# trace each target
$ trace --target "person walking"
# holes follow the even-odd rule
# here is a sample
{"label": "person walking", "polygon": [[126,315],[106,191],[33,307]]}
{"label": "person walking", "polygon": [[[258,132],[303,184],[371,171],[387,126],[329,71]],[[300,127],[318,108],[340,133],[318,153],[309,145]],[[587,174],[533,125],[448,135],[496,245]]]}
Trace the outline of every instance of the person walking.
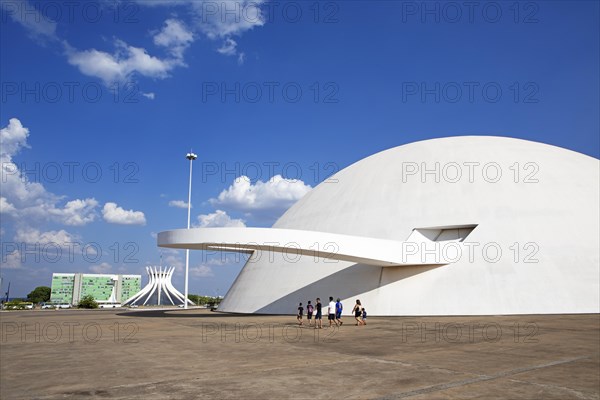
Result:
{"label": "person walking", "polygon": [[302,303],[299,303],[298,311],[297,314],[297,318],[299,325],[302,325],[303,323],[302,319],[303,317],[303,307]]}
{"label": "person walking", "polygon": [[307,304],[307,318],[309,325],[309,327],[312,326],[312,318],[314,309],[312,304],[311,303],[310,299]]}
{"label": "person walking", "polygon": [[319,297],[316,300],[316,306],[315,325],[315,329],[321,329],[322,327],[322,305]]}
{"label": "person walking", "polygon": [[341,321],[341,317],[343,309],[343,305],[341,302],[340,298],[337,298],[336,305],[336,321],[340,326],[344,323]]}
{"label": "person walking", "polygon": [[334,322],[336,326],[338,326],[338,324],[336,320],[336,304],[333,299],[330,295],[329,299],[328,310],[328,314],[329,326],[330,328]]}
{"label": "person walking", "polygon": [[362,319],[363,325],[366,325],[367,324],[366,319],[367,321],[367,313],[365,308],[363,306],[362,311]]}
{"label": "person walking", "polygon": [[359,299],[358,300],[357,298],[356,303],[352,311],[357,322],[355,325],[363,325],[362,318],[362,307],[361,303]]}

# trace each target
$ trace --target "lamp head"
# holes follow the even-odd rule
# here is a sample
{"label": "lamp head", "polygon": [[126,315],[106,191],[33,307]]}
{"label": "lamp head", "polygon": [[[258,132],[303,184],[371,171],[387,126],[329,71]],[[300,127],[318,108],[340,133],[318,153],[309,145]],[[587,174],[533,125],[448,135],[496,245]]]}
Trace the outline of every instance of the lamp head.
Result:
{"label": "lamp head", "polygon": [[197,155],[195,153],[191,152],[186,154],[186,159],[190,160],[194,160],[197,159]]}

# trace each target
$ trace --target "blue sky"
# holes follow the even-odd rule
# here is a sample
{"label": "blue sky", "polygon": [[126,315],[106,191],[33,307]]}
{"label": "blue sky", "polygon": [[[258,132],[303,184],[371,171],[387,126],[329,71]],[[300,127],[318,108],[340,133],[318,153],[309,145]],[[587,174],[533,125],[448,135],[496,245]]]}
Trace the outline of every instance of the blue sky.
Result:
{"label": "blue sky", "polygon": [[[599,158],[599,94],[599,2],[590,1],[486,2],[320,1],[169,1],[31,2],[2,0],[0,47],[2,158],[1,225],[3,294],[10,280],[12,296],[25,295],[37,285],[49,285],[52,272],[144,273],[144,266],[159,264],[161,251],[156,247],[155,233],[185,226],[188,172],[187,152],[191,149],[200,156],[194,163],[192,224],[196,226],[270,226],[287,208],[332,173],[380,150],[423,139],[467,134],[509,136],[553,144]],[[191,252],[190,293],[225,294],[243,264],[238,260]],[[183,252],[162,250],[163,263],[177,267],[174,284],[183,291]]]}

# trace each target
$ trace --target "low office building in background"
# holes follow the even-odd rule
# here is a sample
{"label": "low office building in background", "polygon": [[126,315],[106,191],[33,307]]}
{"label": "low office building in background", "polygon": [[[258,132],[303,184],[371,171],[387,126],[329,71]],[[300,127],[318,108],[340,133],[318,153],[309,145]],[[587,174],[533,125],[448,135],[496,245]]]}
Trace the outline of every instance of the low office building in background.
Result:
{"label": "low office building in background", "polygon": [[77,305],[84,296],[91,295],[99,303],[121,303],[135,294],[141,289],[141,275],[94,274],[74,273],[54,273],[52,278],[51,297],[50,301],[53,303],[70,304]]}

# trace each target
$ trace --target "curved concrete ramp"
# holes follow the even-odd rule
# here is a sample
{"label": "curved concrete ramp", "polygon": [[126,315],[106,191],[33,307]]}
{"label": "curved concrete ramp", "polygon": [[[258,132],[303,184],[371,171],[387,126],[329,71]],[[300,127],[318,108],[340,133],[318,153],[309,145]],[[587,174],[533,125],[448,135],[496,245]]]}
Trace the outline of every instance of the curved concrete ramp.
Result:
{"label": "curved concrete ramp", "polygon": [[382,267],[418,265],[444,265],[448,262],[435,262],[419,253],[412,252],[415,243],[314,231],[287,229],[261,228],[196,228],[165,231],[158,234],[157,242],[160,247],[187,249],[227,251],[249,253],[256,251],[262,251],[282,253],[289,257],[310,256],[320,258],[344,261]]}

